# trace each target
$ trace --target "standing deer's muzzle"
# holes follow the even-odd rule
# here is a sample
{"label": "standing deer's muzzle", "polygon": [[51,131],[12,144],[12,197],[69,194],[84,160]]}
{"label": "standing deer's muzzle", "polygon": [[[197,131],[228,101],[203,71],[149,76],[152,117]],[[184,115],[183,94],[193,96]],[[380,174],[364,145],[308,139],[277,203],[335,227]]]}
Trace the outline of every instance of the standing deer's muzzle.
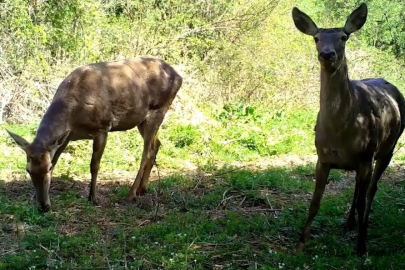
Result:
{"label": "standing deer's muzzle", "polygon": [[326,61],[333,62],[337,60],[337,55],[335,51],[333,50],[324,50],[319,53],[319,60],[322,61]]}

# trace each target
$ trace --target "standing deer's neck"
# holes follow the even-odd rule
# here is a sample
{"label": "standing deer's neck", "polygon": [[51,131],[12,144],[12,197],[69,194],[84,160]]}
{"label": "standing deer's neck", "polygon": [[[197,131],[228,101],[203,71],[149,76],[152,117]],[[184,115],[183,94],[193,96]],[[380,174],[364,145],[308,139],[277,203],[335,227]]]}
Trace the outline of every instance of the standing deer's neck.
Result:
{"label": "standing deer's neck", "polygon": [[338,69],[333,72],[327,70],[323,67],[321,67],[321,79],[320,102],[320,113],[323,119],[330,123],[346,123],[347,118],[350,116],[350,111],[353,105],[352,95],[352,91],[348,75],[348,69],[347,64],[345,58],[342,63]]}
{"label": "standing deer's neck", "polygon": [[45,146],[46,148],[47,143],[60,136],[66,132],[69,125],[69,121],[65,118],[69,115],[68,112],[68,107],[66,103],[62,100],[53,100],[43,117],[37,130],[36,135],[32,144],[38,151],[42,151]]}

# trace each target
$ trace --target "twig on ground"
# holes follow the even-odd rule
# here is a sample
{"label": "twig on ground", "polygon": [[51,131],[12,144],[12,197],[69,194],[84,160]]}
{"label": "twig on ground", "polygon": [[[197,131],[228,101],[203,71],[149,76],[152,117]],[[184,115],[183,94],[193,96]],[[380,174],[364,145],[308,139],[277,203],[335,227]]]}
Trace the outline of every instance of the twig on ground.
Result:
{"label": "twig on ground", "polygon": [[108,233],[106,237],[107,238],[106,241],[102,241],[104,242],[104,246],[103,250],[104,254],[104,257],[107,263],[108,267],[108,269],[112,269],[108,258],[107,246],[108,240]]}
{"label": "twig on ground", "polygon": [[242,211],[247,212],[280,212],[283,210],[281,209],[262,209],[264,208],[258,209],[252,209],[246,208],[248,209],[242,209]]}
{"label": "twig on ground", "polygon": [[144,225],[151,222],[149,221],[151,220],[146,219],[148,220],[145,220],[138,225],[138,227],[142,227]]}
{"label": "twig on ground", "polygon": [[222,176],[230,173],[233,172],[240,170],[248,166],[246,165],[233,169],[223,172],[216,174],[213,175],[212,178],[219,177],[217,176]]}
{"label": "twig on ground", "polygon": [[54,254],[60,261],[64,261],[62,259],[55,251],[51,250],[48,249],[41,244],[38,244],[38,246],[50,254]]}
{"label": "twig on ground", "polygon": [[222,200],[217,207],[218,209],[221,205],[224,209],[225,208],[227,204],[230,200],[236,198],[244,196],[242,195],[232,195],[228,197],[226,197],[226,193],[230,190],[228,188],[223,194],[223,198]]}
{"label": "twig on ground", "polygon": [[203,178],[204,177],[199,177],[198,180],[197,184],[196,184],[192,190],[194,190],[198,187],[201,182],[201,181]]}
{"label": "twig on ground", "polygon": [[18,249],[14,249],[12,250],[11,250],[1,253],[0,256],[1,257],[7,254],[12,253],[18,251]]}
{"label": "twig on ground", "polygon": [[241,207],[246,199],[247,198],[245,195],[244,197],[239,204],[239,207]]}

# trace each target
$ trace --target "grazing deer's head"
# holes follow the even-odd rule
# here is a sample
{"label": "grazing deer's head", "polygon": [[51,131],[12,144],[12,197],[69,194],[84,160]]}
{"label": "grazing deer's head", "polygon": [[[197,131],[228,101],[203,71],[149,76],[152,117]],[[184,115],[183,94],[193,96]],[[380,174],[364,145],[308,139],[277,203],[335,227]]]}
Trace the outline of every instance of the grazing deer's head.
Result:
{"label": "grazing deer's head", "polygon": [[64,142],[70,133],[68,132],[50,141],[44,145],[43,144],[39,145],[29,143],[22,137],[7,130],[9,134],[21,149],[25,151],[27,158],[26,170],[30,176],[36,192],[36,200],[38,205],[43,212],[49,211],[51,205],[49,197],[49,190],[51,179],[51,174],[53,165],[52,163],[52,159],[56,151]]}
{"label": "grazing deer's head", "polygon": [[298,9],[299,8],[293,7],[292,14],[295,25],[302,33],[313,36],[318,53],[318,58],[322,67],[327,70],[333,72],[340,67],[345,60],[345,46],[350,34],[360,29],[365,23],[367,19],[367,5],[363,3],[350,14],[343,28],[318,28],[317,26],[309,16]]}

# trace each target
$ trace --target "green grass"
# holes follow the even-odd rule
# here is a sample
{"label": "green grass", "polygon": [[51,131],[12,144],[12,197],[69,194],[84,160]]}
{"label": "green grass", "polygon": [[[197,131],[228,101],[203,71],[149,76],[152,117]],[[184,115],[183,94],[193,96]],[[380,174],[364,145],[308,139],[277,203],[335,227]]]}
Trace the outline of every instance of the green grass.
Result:
{"label": "green grass", "polygon": [[[31,140],[35,132],[36,125],[29,126],[9,125],[2,127],[0,161],[2,168],[0,180],[0,269],[46,269],[401,269],[405,262],[405,241],[403,229],[405,222],[404,182],[401,170],[391,167],[381,184],[373,205],[368,241],[369,257],[360,259],[355,256],[356,233],[342,234],[342,227],[353,196],[353,175],[338,171],[332,171],[320,212],[313,224],[306,254],[293,256],[292,251],[305,220],[314,184],[314,164],[310,162],[273,166],[273,161],[293,156],[314,156],[313,129],[316,113],[307,111],[285,113],[263,111],[239,103],[239,105],[212,111],[208,118],[213,120],[200,126],[177,124],[176,119],[168,119],[159,134],[163,144],[158,157],[159,169],[167,172],[160,181],[152,182],[146,195],[139,197],[133,205],[122,204],[130,186],[122,181],[99,181],[97,195],[100,205],[96,207],[87,202],[88,181],[76,181],[77,177],[88,179],[91,142],[75,142],[63,154],[56,170],[57,179],[52,182],[51,193],[52,211],[41,215],[29,201],[34,191],[30,182],[21,180],[25,163],[24,153],[16,147],[4,131],[5,127]],[[102,171],[119,177],[125,172],[135,175],[141,154],[142,140],[137,130],[111,134],[102,163]],[[185,173],[187,166],[195,166],[195,171]]]}
{"label": "green grass", "polygon": [[[35,208],[27,203],[31,183],[19,181],[2,183],[0,197],[0,217],[3,228],[0,235],[1,245],[0,269],[28,269],[32,265],[38,269],[106,268],[113,269],[158,269],[243,269],[398,269],[404,262],[404,237],[402,227],[405,222],[403,190],[405,182],[397,181],[382,184],[374,203],[369,233],[369,256],[366,260],[357,258],[354,254],[355,233],[343,235],[341,229],[353,192],[353,183],[348,181],[345,189],[332,192],[345,177],[332,181],[328,188],[330,192],[323,201],[321,211],[313,225],[306,254],[298,256],[290,254],[307,213],[309,195],[313,188],[312,176],[308,176],[313,165],[295,168],[271,168],[265,171],[222,171],[216,176],[199,179],[183,176],[173,176],[151,184],[147,195],[140,197],[134,205],[120,205],[130,187],[113,184],[101,188],[99,197],[109,194],[101,207],[95,207],[79,196],[84,192],[86,184],[78,182],[71,188],[73,180],[60,180],[53,183],[57,191],[52,193],[53,211],[44,215],[39,214]],[[8,229],[17,223],[23,224],[25,230],[19,233]]]}
{"label": "green grass", "polygon": [[[189,164],[204,170],[212,170],[220,163],[238,161],[252,161],[264,157],[286,154],[302,155],[316,153],[313,145],[314,135],[313,129],[316,115],[313,111],[298,111],[289,113],[261,111],[249,106],[250,111],[246,113],[246,106],[240,104],[233,107],[213,111],[207,117],[210,121],[201,126],[184,125],[175,118],[169,118],[159,131],[159,138],[163,142],[158,157],[158,162],[162,167],[174,169],[187,169]],[[123,172],[135,172],[138,168],[143,147],[143,141],[137,129],[124,132],[110,133],[100,169],[101,173]],[[6,125],[0,126],[0,145],[4,150],[0,152],[0,167],[12,171],[24,173],[25,159],[23,151],[19,149],[5,131],[6,128],[31,141],[35,134],[37,123],[28,126],[18,125]],[[76,177],[88,174],[92,148],[91,141],[77,141],[69,144],[57,165],[56,176]]]}

